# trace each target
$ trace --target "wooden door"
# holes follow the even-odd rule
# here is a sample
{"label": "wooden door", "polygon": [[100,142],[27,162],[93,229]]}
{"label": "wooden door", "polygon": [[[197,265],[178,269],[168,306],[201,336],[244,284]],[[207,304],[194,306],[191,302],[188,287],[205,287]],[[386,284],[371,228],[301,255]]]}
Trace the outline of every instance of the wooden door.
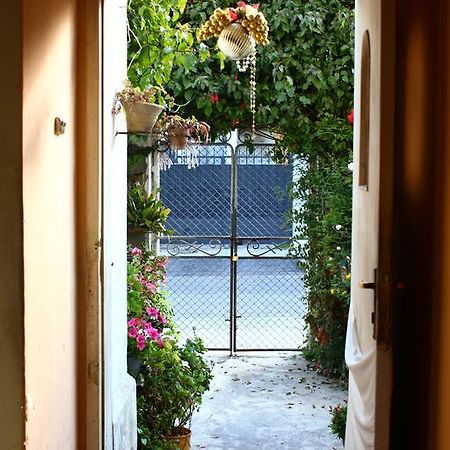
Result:
{"label": "wooden door", "polygon": [[356,4],[355,89],[355,124],[353,210],[352,285],[346,348],[346,361],[349,368],[349,403],[346,438],[346,450],[388,449],[392,376],[390,327],[392,206],[393,186],[392,182],[394,98],[394,2],[390,0],[358,0]]}

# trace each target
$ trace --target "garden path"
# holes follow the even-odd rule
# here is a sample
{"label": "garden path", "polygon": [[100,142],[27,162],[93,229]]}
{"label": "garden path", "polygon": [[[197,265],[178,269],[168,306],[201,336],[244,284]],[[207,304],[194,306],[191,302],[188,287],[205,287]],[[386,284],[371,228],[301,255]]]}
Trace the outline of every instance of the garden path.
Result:
{"label": "garden path", "polygon": [[274,353],[255,353],[232,357],[212,351],[206,358],[214,365],[213,371],[214,377],[210,391],[205,394],[203,404],[198,412],[194,415],[192,423],[192,449],[219,450],[343,450],[342,442],[331,434],[329,427],[331,417],[330,408],[342,403],[347,399],[347,392],[340,384],[319,375],[310,369],[300,355],[286,352]]}

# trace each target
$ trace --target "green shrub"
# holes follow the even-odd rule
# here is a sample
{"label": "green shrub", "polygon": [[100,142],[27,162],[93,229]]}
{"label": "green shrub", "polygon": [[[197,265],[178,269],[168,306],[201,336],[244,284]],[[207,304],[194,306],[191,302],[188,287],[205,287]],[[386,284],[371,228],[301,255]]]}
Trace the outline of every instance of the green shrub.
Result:
{"label": "green shrub", "polygon": [[334,434],[344,442],[345,442],[345,436],[347,416],[347,405],[339,405],[335,407],[331,410],[332,417],[331,422],[329,426],[333,434]]}
{"label": "green shrub", "polygon": [[171,450],[177,447],[165,440],[173,431],[188,424],[195,410],[199,408],[204,392],[209,389],[211,378],[211,369],[204,360],[205,348],[201,339],[197,337],[180,345],[173,317],[172,310],[166,298],[167,294],[164,289],[166,273],[167,257],[157,257],[146,249],[135,247],[129,249],[128,276],[128,355],[133,362],[133,368],[129,367],[130,372],[137,380],[138,441],[139,450]]}

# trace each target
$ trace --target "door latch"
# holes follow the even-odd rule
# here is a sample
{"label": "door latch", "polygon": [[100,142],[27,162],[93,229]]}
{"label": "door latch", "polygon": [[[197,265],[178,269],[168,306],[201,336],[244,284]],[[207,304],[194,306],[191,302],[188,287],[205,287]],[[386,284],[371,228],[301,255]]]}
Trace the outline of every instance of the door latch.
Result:
{"label": "door latch", "polygon": [[377,326],[377,294],[378,296],[377,289],[377,284],[378,280],[377,275],[377,269],[374,269],[374,281],[370,282],[365,281],[361,281],[359,284],[360,288],[363,289],[373,290],[374,292],[373,300],[374,304],[374,308],[371,317],[371,321],[373,325],[373,337],[376,341],[377,337],[377,332],[376,334]]}

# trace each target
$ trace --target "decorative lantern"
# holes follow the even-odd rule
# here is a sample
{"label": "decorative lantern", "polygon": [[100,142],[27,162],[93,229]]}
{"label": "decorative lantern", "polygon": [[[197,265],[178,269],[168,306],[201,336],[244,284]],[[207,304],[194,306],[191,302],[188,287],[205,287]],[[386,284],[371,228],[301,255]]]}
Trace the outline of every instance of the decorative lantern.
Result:
{"label": "decorative lantern", "polygon": [[238,23],[232,23],[222,30],[218,39],[218,47],[227,57],[233,60],[241,60],[247,57],[255,51],[255,43],[253,38],[248,33],[244,27]]}
{"label": "decorative lantern", "polygon": [[201,41],[214,37],[218,38],[218,46],[223,53],[229,58],[236,61],[237,66],[240,72],[245,72],[250,66],[250,110],[252,114],[252,133],[254,136],[255,130],[256,98],[256,44],[266,45],[269,43],[268,38],[269,27],[263,13],[259,11],[259,4],[251,6],[240,1],[237,8],[216,9],[213,14],[200,29],[197,37]]}

